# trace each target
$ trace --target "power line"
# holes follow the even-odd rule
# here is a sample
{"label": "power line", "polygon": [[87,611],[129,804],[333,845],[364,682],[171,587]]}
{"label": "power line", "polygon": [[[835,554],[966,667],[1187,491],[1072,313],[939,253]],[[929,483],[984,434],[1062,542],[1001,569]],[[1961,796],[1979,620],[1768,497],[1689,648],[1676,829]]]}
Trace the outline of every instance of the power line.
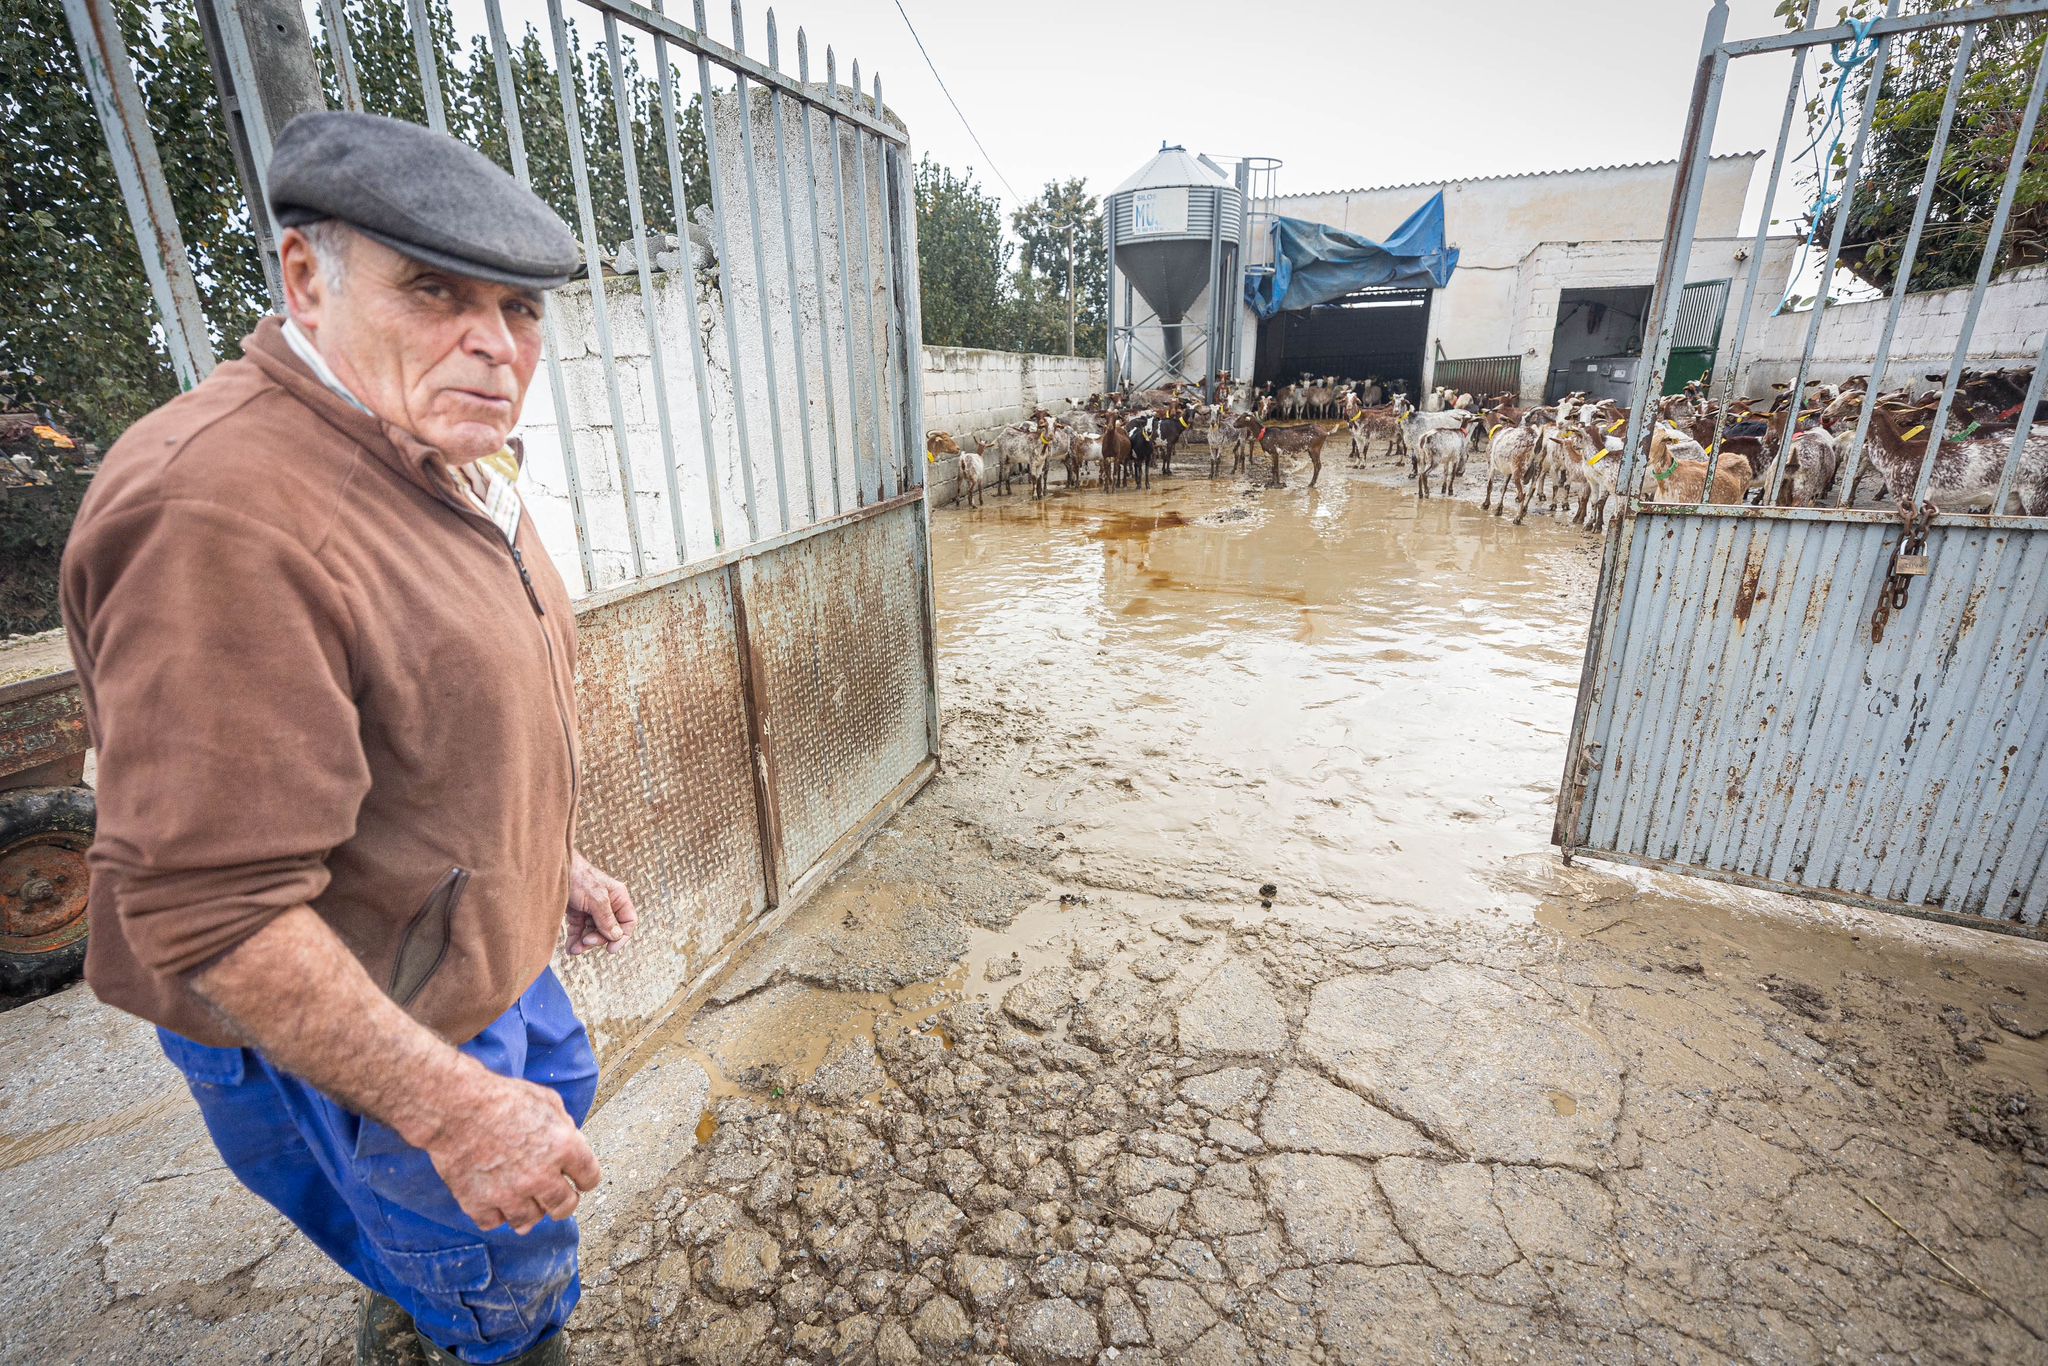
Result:
{"label": "power line", "polygon": [[949,101],[974,144],[981,152],[991,170],[1011,194],[1014,202],[1021,207],[1027,201],[1014,188],[996,165],[972,127],[958,103],[951,94],[903,5],[902,0],[894,0],[897,8],[941,90]]}

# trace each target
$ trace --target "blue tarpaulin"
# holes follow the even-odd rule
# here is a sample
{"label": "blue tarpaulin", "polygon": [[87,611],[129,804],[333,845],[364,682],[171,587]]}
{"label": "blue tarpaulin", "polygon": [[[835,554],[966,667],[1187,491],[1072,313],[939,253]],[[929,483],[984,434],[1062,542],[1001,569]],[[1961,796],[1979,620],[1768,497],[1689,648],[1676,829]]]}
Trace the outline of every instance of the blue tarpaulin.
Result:
{"label": "blue tarpaulin", "polygon": [[1309,221],[1282,217],[1274,221],[1276,271],[1246,280],[1246,300],[1262,320],[1282,311],[1303,309],[1373,286],[1444,288],[1459,260],[1458,249],[1446,247],[1443,196],[1439,191],[1405,220],[1384,243]]}

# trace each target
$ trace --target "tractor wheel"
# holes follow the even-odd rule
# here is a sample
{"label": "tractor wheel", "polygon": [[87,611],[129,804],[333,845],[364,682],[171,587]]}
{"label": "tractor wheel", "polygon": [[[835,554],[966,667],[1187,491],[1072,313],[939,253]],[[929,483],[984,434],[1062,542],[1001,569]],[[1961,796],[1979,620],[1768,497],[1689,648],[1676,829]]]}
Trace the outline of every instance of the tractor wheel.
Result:
{"label": "tractor wheel", "polygon": [[68,984],[80,974],[86,950],[88,873],[85,854],[94,836],[96,807],[92,791],[79,787],[30,787],[0,791],[0,990],[12,994],[40,994]]}

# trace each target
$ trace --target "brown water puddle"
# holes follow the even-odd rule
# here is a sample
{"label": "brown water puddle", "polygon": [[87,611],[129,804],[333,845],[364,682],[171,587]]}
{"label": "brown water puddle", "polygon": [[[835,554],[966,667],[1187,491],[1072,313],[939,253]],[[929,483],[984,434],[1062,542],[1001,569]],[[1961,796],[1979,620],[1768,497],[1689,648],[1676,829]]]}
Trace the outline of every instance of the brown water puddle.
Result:
{"label": "brown water puddle", "polygon": [[1118,886],[1190,886],[1206,894],[1275,881],[1297,902],[1326,900],[1349,909],[1529,917],[1535,901],[1501,891],[1491,874],[1505,858],[1545,848],[1588,612],[1582,531],[1537,520],[1515,528],[1455,500],[1429,503],[1329,467],[1319,488],[1273,491],[1208,480],[1164,481],[1150,493],[1062,493],[1038,504],[1020,496],[933,521],[948,758],[966,768],[994,760],[990,817],[1021,836],[1064,835],[1060,861]]}

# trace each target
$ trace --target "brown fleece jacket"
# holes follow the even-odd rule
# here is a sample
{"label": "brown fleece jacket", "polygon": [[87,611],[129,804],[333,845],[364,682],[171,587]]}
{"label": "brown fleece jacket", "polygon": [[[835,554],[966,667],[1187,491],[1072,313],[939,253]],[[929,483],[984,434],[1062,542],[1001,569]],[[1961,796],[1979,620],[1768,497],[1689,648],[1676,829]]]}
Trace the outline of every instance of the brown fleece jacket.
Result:
{"label": "brown fleece jacket", "polygon": [[454,493],[447,465],[411,435],[355,410],[311,375],[270,317],[200,386],[140,420],[110,449],[81,509],[64,556],[60,597],[98,759],[98,833],[90,854],[88,981],[103,1000],[207,1045],[239,1044],[184,981],[293,906],[309,904],[410,1014],[454,1043],[468,1040],[509,1007],[548,964],[566,909],[577,778],[573,612],[560,579],[523,516],[515,554],[495,525]]}

